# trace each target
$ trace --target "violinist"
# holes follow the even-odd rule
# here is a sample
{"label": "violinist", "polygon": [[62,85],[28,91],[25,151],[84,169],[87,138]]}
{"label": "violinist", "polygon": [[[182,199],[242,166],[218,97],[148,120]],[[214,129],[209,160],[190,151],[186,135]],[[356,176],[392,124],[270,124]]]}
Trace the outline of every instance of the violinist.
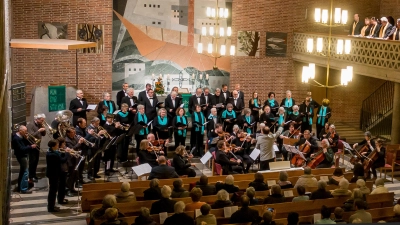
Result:
{"label": "violinist", "polygon": [[251,110],[249,108],[245,108],[244,111],[244,115],[242,117],[241,122],[242,120],[242,125],[243,129],[246,133],[251,134],[255,133],[255,128],[257,125],[257,123],[255,119],[251,114]]}
{"label": "violinist", "polygon": [[136,147],[137,153],[140,149],[139,148],[139,146],[142,140],[146,138],[149,133],[149,129],[147,124],[150,122],[147,117],[145,113],[145,109],[143,104],[142,106],[141,104],[137,106],[137,110],[138,112],[135,116],[134,120],[135,128],[134,126],[135,131]]}
{"label": "violinist", "polygon": [[[139,163],[142,164],[148,163],[151,167],[159,166],[158,165],[158,155],[157,151],[158,149],[154,146],[152,146],[148,143],[151,143],[146,139],[145,139],[140,142],[139,149],[140,149],[137,153],[139,159]],[[162,152],[163,151],[159,152],[162,153]]]}
{"label": "violinist", "polygon": [[260,120],[259,118],[260,123],[264,123],[266,126],[271,127],[275,122],[275,117],[273,113],[271,113],[271,109],[270,106],[266,105],[267,106],[264,106],[263,112],[260,116]]}
{"label": "violinist", "polygon": [[[119,122],[114,123],[113,119],[115,115],[111,114],[107,114],[106,118],[106,122],[103,127],[107,132],[111,138],[118,136],[118,133],[124,132],[120,129],[118,129],[120,125]],[[103,161],[107,162],[110,161],[109,169],[104,173],[108,176],[109,176],[110,172],[117,172],[113,169],[114,165],[114,162],[116,154],[116,146],[114,145],[110,145],[109,149],[105,150]]]}
{"label": "violinist", "polygon": [[233,128],[233,126],[237,118],[236,112],[234,111],[233,110],[233,105],[230,103],[227,104],[227,109],[223,111],[221,118],[224,124],[224,131],[231,133]]}
{"label": "violinist", "polygon": [[[156,141],[156,138],[154,134],[153,133],[149,133],[147,136],[147,139],[152,147],[153,146],[158,147],[158,149],[163,150],[165,147],[169,142],[169,140],[167,139],[165,140],[161,139],[157,139]],[[159,154],[163,154],[165,153],[161,153]]]}
{"label": "violinist", "polygon": [[325,138],[326,138],[326,134],[328,134],[330,125],[329,122],[326,122],[324,125],[324,127],[318,135],[318,139],[321,140]]}
{"label": "violinist", "polygon": [[333,124],[329,126],[329,131],[327,135],[326,134],[326,138],[329,142],[329,144],[332,149],[335,153],[338,151],[338,146],[339,136],[336,132],[335,127]]}
{"label": "violinist", "polygon": [[[128,104],[124,103],[122,103],[121,107],[121,111],[118,112],[115,116],[115,121],[119,123],[121,129],[121,133],[125,133],[132,123],[134,118],[133,117],[134,115],[129,111],[128,110]],[[120,162],[124,162],[128,160],[128,152],[129,144],[131,141],[132,137],[125,136],[125,138],[118,145],[118,158]]]}
{"label": "violinist", "polygon": [[323,128],[324,128],[325,122],[326,124],[331,116],[331,109],[329,106],[329,100],[327,99],[323,99],[322,104],[318,109],[316,113],[317,113],[317,125],[316,123],[317,130],[317,134],[320,134]]}
{"label": "violinist", "polygon": [[187,132],[188,120],[186,116],[185,117],[186,112],[184,108],[180,108],[180,106],[176,111],[176,115],[173,119],[172,126],[173,124],[174,132],[175,148],[176,148],[180,145],[185,145],[186,136]]}
{"label": "violinist", "polygon": [[312,105],[309,97],[307,97],[300,107],[299,111],[302,117],[301,130],[301,132],[304,132],[306,130],[312,131],[312,127],[314,111],[313,105]]}
{"label": "violinist", "polygon": [[305,152],[301,150],[304,149],[307,145],[309,149],[308,153],[304,154],[304,157],[307,158],[311,155],[310,154],[314,153],[318,151],[318,147],[317,140],[311,136],[311,134],[309,130],[305,130],[303,136],[299,141],[294,144],[295,146],[299,146],[299,150],[303,152],[303,153]]}
{"label": "violinist", "polygon": [[[354,149],[358,146],[366,146],[367,148],[367,150],[359,153],[362,155],[367,156],[376,148],[375,142],[372,138],[372,136],[371,132],[367,131],[366,131],[364,135],[364,140],[361,141],[361,142],[353,144],[353,149]],[[364,158],[361,158],[362,163],[364,160]]]}
{"label": "violinist", "polygon": [[289,130],[287,130],[281,134],[279,136],[278,143],[278,147],[280,151],[284,158],[284,160],[287,160],[288,158],[288,153],[284,146],[283,145],[283,139],[291,139],[289,138],[299,139],[299,130],[295,130],[295,128],[294,124],[291,123],[289,126]]}
{"label": "violinist", "polygon": [[286,115],[288,116],[292,114],[293,110],[292,108],[295,104],[295,100],[292,97],[292,92],[289,90],[287,90],[286,93],[286,98],[282,99],[281,104],[282,107],[284,107]]}
{"label": "violinist", "polygon": [[295,129],[297,129],[301,126],[303,118],[304,117],[300,114],[299,109],[300,108],[296,105],[295,104],[292,108],[292,113],[288,116],[288,120],[291,120],[295,127]]}
{"label": "violinist", "polygon": [[[373,163],[371,167],[372,172],[373,176],[373,179],[376,179],[377,177],[376,169],[381,168],[379,167],[384,167],[385,163],[385,155],[386,149],[383,145],[383,141],[380,139],[379,138],[376,142],[376,145],[375,150],[377,153],[377,158]],[[369,157],[371,157],[370,155]]]}
{"label": "violinist", "polygon": [[158,111],[158,116],[154,118],[153,123],[154,133],[158,135],[158,138],[164,140],[169,139],[169,127],[168,125],[169,123],[166,109],[164,108],[160,108]]}
{"label": "violinist", "polygon": [[268,98],[264,103],[264,109],[265,111],[265,106],[269,106],[271,110],[271,112],[273,115],[277,115],[279,107],[279,103],[275,100],[275,93],[273,92],[269,92],[268,94]]}
{"label": "violinist", "polygon": [[[250,148],[252,144],[252,140],[251,136],[244,132],[240,132],[242,133],[239,133],[239,137],[235,140],[236,149],[235,147],[234,153],[238,159],[239,159],[243,162],[242,164],[243,169],[245,173],[248,173],[251,166],[254,162],[249,155],[251,154],[251,150]],[[243,163],[247,164],[245,169]]]}
{"label": "violinist", "polygon": [[261,102],[258,97],[258,93],[257,92],[253,92],[253,98],[249,100],[249,107],[251,110],[251,114],[257,123],[259,122],[259,111],[261,108]]}
{"label": "violinist", "polygon": [[[185,146],[181,145],[175,150],[175,155],[173,158],[173,166],[178,175],[181,176],[187,175],[189,177],[195,177],[196,175],[195,169],[190,168],[195,166],[195,164],[188,161],[192,158],[193,158],[193,155],[188,155],[186,151]],[[185,159],[186,156],[189,159]]]}
{"label": "violinist", "polygon": [[[330,147],[330,145],[328,139],[323,139],[321,142],[321,149],[322,147],[320,154],[324,154],[324,159],[315,167],[318,168],[331,168],[333,164],[334,154],[333,150]],[[318,152],[310,155],[311,159],[318,156]]]}
{"label": "violinist", "polygon": [[241,160],[231,161],[228,155],[229,153],[230,155],[229,150],[226,146],[226,142],[222,140],[219,140],[217,144],[218,151],[216,153],[216,162],[221,165],[223,171],[223,175],[233,174],[242,173],[242,167],[240,166]]}
{"label": "violinist", "polygon": [[201,110],[201,106],[197,104],[195,106],[195,110],[192,114],[192,121],[193,121],[191,133],[191,138],[190,142],[191,146],[191,149],[195,148],[195,155],[201,157],[203,154],[202,148],[203,146],[203,138],[205,127],[204,129],[205,118]]}
{"label": "violinist", "polygon": [[214,130],[209,131],[208,134],[208,145],[210,146],[210,150],[211,152],[215,151],[215,150],[217,143],[218,140],[224,140],[225,138],[224,133],[222,129],[222,124],[218,123],[215,126]]}

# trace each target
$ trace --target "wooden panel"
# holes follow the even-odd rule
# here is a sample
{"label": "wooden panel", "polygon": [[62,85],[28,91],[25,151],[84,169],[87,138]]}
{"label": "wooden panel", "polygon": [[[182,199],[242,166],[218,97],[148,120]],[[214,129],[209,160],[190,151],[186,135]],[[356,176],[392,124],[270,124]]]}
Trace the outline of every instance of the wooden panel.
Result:
{"label": "wooden panel", "polygon": [[25,48],[44,49],[65,50],[69,50],[80,49],[85,48],[96,47],[96,43],[92,42],[78,41],[74,40],[60,39],[12,39],[10,43],[11,48]]}

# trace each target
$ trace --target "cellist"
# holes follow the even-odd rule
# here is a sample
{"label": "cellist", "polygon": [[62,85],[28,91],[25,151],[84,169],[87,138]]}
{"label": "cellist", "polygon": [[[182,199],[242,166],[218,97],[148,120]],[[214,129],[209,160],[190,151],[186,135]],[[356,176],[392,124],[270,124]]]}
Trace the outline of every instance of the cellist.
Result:
{"label": "cellist", "polygon": [[[353,145],[353,149],[354,149],[358,146],[362,146],[360,145],[366,146],[368,150],[360,153],[362,155],[367,156],[374,150],[376,146],[375,147],[375,142],[376,141],[372,140],[372,136],[371,132],[367,131],[364,134],[364,140],[358,143],[356,143]],[[364,160],[364,158],[361,158],[362,163]]]}
{"label": "cellist", "polygon": [[303,149],[305,149],[307,145],[308,147],[308,153],[304,154],[305,159],[306,158],[310,157],[311,154],[317,152],[318,150],[318,145],[315,138],[312,137],[310,132],[309,130],[305,130],[303,136],[299,141],[294,144],[295,146],[299,146],[299,150],[303,152],[304,153]]}
{"label": "cellist", "polygon": [[376,142],[376,146],[375,150],[377,151],[378,157],[373,163],[371,167],[372,172],[373,176],[373,179],[376,179],[377,177],[376,169],[382,167],[384,167],[385,163],[385,153],[386,149],[383,145],[383,140],[379,139]]}
{"label": "cellist", "polygon": [[[322,149],[318,152],[314,153],[310,155],[311,159],[311,160],[307,166],[311,168],[331,168],[333,164],[334,160],[334,153],[332,149],[330,147],[329,142],[327,139],[323,139],[321,142],[321,147]],[[313,166],[309,164],[312,163],[314,158],[316,158],[317,157],[324,157],[324,158],[321,162]],[[323,155],[323,156],[321,155],[322,153]]]}

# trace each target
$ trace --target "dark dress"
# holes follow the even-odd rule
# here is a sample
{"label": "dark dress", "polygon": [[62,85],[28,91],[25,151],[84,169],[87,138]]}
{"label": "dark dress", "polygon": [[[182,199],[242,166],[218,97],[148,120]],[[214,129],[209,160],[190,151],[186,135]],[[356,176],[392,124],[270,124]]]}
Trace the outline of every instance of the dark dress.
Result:
{"label": "dark dress", "polygon": [[150,214],[158,214],[162,212],[173,213],[174,211],[174,206],[176,202],[175,200],[172,200],[168,198],[161,198],[160,200],[153,203],[152,204],[150,212]]}
{"label": "dark dress", "polygon": [[251,110],[251,114],[254,118],[254,119],[258,124],[259,120],[259,111],[261,108],[261,103],[259,99],[257,98],[255,99],[250,99],[249,102],[249,107]]}
{"label": "dark dress", "polygon": [[162,195],[161,197],[161,189],[158,187],[154,187],[156,188],[151,188],[147,189],[143,192],[144,194],[144,200],[157,200],[161,199]]}
{"label": "dark dress", "polygon": [[194,177],[196,176],[196,172],[191,168],[191,164],[188,162],[189,161],[182,156],[177,154],[173,157],[173,166],[174,166],[177,173],[177,174],[181,176],[186,175],[189,177]]}

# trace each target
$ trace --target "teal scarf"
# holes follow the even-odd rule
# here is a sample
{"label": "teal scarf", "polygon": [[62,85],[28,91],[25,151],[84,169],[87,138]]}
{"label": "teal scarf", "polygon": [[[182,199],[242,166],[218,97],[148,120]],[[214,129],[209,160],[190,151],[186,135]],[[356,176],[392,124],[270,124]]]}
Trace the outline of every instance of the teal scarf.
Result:
{"label": "teal scarf", "polygon": [[128,116],[129,113],[127,112],[124,113],[122,111],[118,112],[118,114],[119,116],[124,118]]}
{"label": "teal scarf", "polygon": [[[138,116],[138,122],[143,122],[147,124],[147,117],[144,113],[143,115],[139,113],[137,114]],[[148,134],[148,127],[144,128],[142,128],[139,133],[139,135],[144,135]]]}
{"label": "teal scarf", "polygon": [[[245,116],[246,123],[247,122],[250,126],[251,122],[251,117],[249,116]],[[251,134],[251,128],[247,127],[246,131],[247,131],[248,134]]]}
{"label": "teal scarf", "polygon": [[226,110],[222,113],[222,118],[225,119],[228,117],[226,116],[230,116],[232,118],[236,118],[236,114],[235,111],[228,112],[230,111]]}
{"label": "teal scarf", "polygon": [[217,118],[217,116],[213,116],[211,113],[208,118],[210,120],[215,119],[213,118]]}
{"label": "teal scarf", "polygon": [[327,107],[323,106],[321,106],[319,113],[320,116],[318,117],[318,121],[317,121],[319,125],[323,125],[325,124],[325,120],[326,112]]}
{"label": "teal scarf", "polygon": [[162,120],[160,116],[158,116],[158,124],[162,126],[168,125],[167,124],[167,117],[165,116]]}
{"label": "teal scarf", "polygon": [[272,99],[268,100],[270,107],[274,107],[275,105],[275,100],[274,99],[270,100]]}
{"label": "teal scarf", "polygon": [[292,98],[289,99],[289,101],[286,97],[285,102],[285,107],[289,107],[287,108],[292,107]]}
{"label": "teal scarf", "polygon": [[[309,119],[308,123],[309,121],[309,125],[312,125],[313,120],[311,116],[310,115]],[[308,122],[305,120],[307,120],[306,116],[303,117],[303,122]],[[312,115],[313,110],[311,106],[310,109],[309,113],[311,113]]]}
{"label": "teal scarf", "polygon": [[108,113],[113,113],[114,112],[113,105],[110,101],[108,105],[107,101],[104,100],[104,105],[108,107]]}
{"label": "teal scarf", "polygon": [[104,115],[105,114],[101,114],[101,118],[104,122],[106,119]]}
{"label": "teal scarf", "polygon": [[284,121],[284,115],[282,114],[283,115],[279,114],[278,125],[279,127]]}
{"label": "teal scarf", "polygon": [[254,99],[254,106],[258,108],[259,107],[258,104],[258,99]]}
{"label": "teal scarf", "polygon": [[298,110],[297,112],[293,112],[293,115],[298,116],[299,114]]}
{"label": "teal scarf", "polygon": [[[177,116],[177,120],[176,118],[177,123],[181,123],[185,125],[187,125],[186,119],[185,116],[179,117],[181,116]],[[181,136],[186,137],[186,129],[182,129],[184,130],[178,130],[178,135]]]}
{"label": "teal scarf", "polygon": [[[195,112],[194,114],[195,118],[195,122],[199,123],[199,124],[203,125],[205,121],[204,120],[204,116],[202,112]],[[201,126],[201,130],[201,134],[204,134],[204,126]],[[199,131],[200,129],[200,127],[197,127],[196,125],[195,131]],[[200,114],[200,119],[198,115]]]}

